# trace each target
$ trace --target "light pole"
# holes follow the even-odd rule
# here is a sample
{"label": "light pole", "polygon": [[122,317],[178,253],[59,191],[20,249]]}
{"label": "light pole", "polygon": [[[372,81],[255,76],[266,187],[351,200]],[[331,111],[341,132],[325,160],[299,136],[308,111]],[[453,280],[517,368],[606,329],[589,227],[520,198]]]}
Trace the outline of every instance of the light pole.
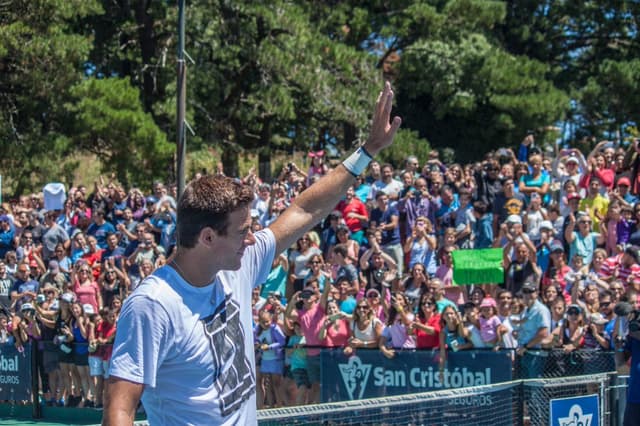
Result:
{"label": "light pole", "polygon": [[178,0],[178,50],[177,73],[177,194],[180,199],[185,188],[185,168],[186,146],[185,119],[186,101],[186,74],[185,51],[185,20],[184,16],[185,0]]}

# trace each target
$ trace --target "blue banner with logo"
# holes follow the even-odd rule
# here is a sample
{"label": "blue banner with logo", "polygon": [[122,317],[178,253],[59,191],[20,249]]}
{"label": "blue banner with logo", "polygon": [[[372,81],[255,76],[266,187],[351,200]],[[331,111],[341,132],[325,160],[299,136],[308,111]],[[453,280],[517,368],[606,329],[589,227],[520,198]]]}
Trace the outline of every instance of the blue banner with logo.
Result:
{"label": "blue banner with logo", "polygon": [[511,352],[469,351],[451,352],[447,354],[448,360],[442,375],[439,374],[439,351],[397,351],[393,359],[386,359],[379,350],[358,350],[354,356],[346,357],[341,350],[322,350],[321,359],[322,391],[322,402],[331,402],[416,393],[437,390],[477,386],[510,381],[512,377],[511,360]]}
{"label": "blue banner with logo", "polygon": [[22,352],[19,352],[13,344],[0,344],[0,400],[20,401],[31,399],[31,345],[25,345]]}
{"label": "blue banner with logo", "polygon": [[555,426],[599,426],[599,399],[597,394],[584,396],[558,399],[554,399],[550,401],[550,425]]}

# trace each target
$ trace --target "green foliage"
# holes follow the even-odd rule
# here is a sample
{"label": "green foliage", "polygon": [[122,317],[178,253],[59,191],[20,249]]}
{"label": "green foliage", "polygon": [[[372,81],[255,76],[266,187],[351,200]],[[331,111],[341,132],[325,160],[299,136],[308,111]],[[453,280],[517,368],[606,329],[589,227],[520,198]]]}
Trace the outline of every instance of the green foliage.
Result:
{"label": "green foliage", "polygon": [[[247,159],[259,156],[262,177],[269,179],[272,158],[334,145],[340,156],[365,137],[372,105],[384,79],[391,79],[396,92],[396,113],[403,117],[403,128],[394,147],[383,155],[384,160],[402,161],[410,152],[424,159],[431,146],[455,152],[458,160],[474,160],[491,148],[519,143],[526,129],[547,128],[562,120],[572,121],[581,132],[597,135],[618,130],[630,132],[629,124],[639,120],[640,3],[615,0],[554,2],[550,0],[352,0],[268,1],[189,0],[186,11],[186,51],[194,60],[187,72],[187,119],[197,134],[188,138],[188,149],[193,152],[189,173],[214,167],[213,161],[222,161],[227,173],[236,174],[248,167]],[[70,183],[74,172],[76,154],[94,153],[103,161],[104,171],[115,171],[123,182],[144,185],[154,178],[175,179],[174,150],[176,110],[176,2],[89,0],[15,0],[0,3],[0,169],[15,171],[7,181],[14,194],[37,188],[53,176]]]}
{"label": "green foliage", "polygon": [[399,167],[404,164],[404,162],[408,156],[415,155],[419,160],[421,164],[425,164],[428,158],[428,155],[431,150],[428,142],[424,139],[419,137],[418,132],[408,129],[400,128],[397,133],[392,146],[380,153],[379,160],[382,163],[390,163]]}
{"label": "green foliage", "polygon": [[166,178],[170,170],[167,166],[172,159],[173,145],[169,144],[164,133],[156,125],[150,114],[144,112],[139,100],[139,91],[130,84],[129,79],[112,77],[105,79],[87,79],[70,89],[76,101],[67,107],[75,118],[73,137],[77,146],[95,154],[102,160],[104,171],[115,171],[120,182],[145,187],[150,186],[153,180]]}
{"label": "green foliage", "polygon": [[12,192],[18,194],[35,189],[40,189],[48,180],[70,180],[72,163],[60,168],[61,160],[74,148],[69,145],[68,116],[62,104],[68,99],[68,89],[83,76],[81,70],[91,46],[90,32],[80,25],[81,20],[92,14],[100,13],[99,5],[93,0],[14,0],[0,4],[0,148],[3,154],[0,158],[0,167]]}

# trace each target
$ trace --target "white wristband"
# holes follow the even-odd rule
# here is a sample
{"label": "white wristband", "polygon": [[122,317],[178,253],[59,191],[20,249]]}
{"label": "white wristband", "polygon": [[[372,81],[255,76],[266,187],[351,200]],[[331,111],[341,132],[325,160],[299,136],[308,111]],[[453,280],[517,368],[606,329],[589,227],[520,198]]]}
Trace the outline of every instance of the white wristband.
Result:
{"label": "white wristband", "polygon": [[355,177],[356,177],[363,173],[369,164],[372,160],[372,156],[367,152],[365,148],[361,146],[353,153],[342,162],[343,166]]}

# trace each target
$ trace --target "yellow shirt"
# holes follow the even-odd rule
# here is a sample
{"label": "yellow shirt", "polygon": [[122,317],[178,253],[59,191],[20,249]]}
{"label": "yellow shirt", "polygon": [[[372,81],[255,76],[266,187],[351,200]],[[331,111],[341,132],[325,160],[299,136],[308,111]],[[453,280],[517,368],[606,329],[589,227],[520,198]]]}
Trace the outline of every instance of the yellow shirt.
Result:
{"label": "yellow shirt", "polygon": [[600,220],[596,215],[596,211],[600,217],[604,219],[607,215],[609,200],[599,194],[595,198],[591,199],[589,198],[585,198],[580,201],[579,208],[580,211],[586,212],[587,208],[589,209],[589,215],[593,222],[593,226],[592,228],[595,232],[599,232]]}

